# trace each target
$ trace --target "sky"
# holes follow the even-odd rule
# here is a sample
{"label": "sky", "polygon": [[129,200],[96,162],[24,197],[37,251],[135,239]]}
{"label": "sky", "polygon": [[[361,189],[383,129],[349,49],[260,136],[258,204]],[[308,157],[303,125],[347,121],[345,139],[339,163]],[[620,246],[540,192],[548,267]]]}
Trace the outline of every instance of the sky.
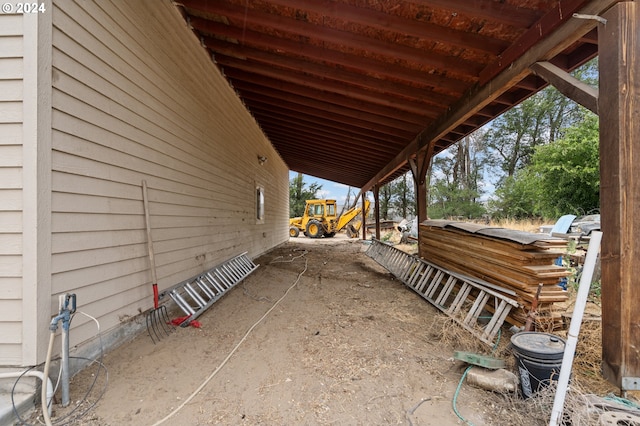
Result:
{"label": "sky", "polygon": [[[322,179],[307,175],[303,175],[303,180],[306,187],[315,182],[322,185],[322,189],[318,194],[318,198],[323,199],[333,199],[337,200],[338,205],[342,205],[346,198],[349,187],[346,185]],[[484,191],[481,197],[481,201],[486,201],[492,197],[495,187],[489,176],[485,172],[485,175],[480,183],[480,187]],[[353,197],[358,194],[359,188],[351,188],[351,205],[353,202]],[[297,172],[289,171],[289,180],[290,180],[297,176]],[[450,155],[447,150],[446,152],[439,155]]]}
{"label": "sky", "polygon": [[[346,185],[322,179],[307,175],[303,175],[303,180],[306,187],[315,182],[322,185],[322,189],[318,192],[318,199],[335,199],[339,205],[343,204],[346,198],[349,187]],[[290,181],[297,176],[297,172],[289,171],[289,179]],[[352,188],[351,199],[359,192],[359,188]]]}

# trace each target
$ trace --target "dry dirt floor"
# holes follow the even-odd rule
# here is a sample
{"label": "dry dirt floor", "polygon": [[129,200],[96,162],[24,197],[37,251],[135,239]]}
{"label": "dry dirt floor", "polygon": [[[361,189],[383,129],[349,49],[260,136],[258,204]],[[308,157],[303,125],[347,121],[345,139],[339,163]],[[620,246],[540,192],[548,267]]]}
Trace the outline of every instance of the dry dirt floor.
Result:
{"label": "dry dirt floor", "polygon": [[[425,425],[442,426],[466,424],[454,411],[452,402],[466,365],[453,359],[454,350],[466,350],[447,337],[456,328],[432,306],[393,277],[365,254],[367,243],[339,235],[331,239],[311,240],[300,236],[254,260],[260,267],[198,318],[201,327],[178,328],[155,345],[144,332],[105,355],[103,362],[108,371],[107,391],[100,395],[104,375],[90,366],[74,378],[71,385],[72,401],[91,408],[86,415],[72,423],[82,425],[354,425]],[[471,425],[544,424],[549,421],[530,413],[512,419],[509,415],[519,408],[505,401],[505,397],[462,383],[457,398],[457,411]],[[94,380],[97,371],[99,378],[92,395],[84,399],[87,384]],[[53,420],[63,413],[56,407]]]}

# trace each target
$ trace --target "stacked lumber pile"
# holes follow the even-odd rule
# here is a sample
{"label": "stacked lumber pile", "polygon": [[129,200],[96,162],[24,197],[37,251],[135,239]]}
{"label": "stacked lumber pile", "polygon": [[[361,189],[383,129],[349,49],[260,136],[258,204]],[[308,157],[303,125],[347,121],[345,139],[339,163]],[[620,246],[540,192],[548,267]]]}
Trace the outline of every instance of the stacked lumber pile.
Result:
{"label": "stacked lumber pile", "polygon": [[540,234],[533,234],[472,224],[428,220],[420,224],[419,245],[421,257],[446,269],[488,282],[508,291],[515,291],[520,308],[512,310],[506,321],[517,326],[523,326],[529,313],[539,285],[542,284],[538,305],[537,329],[549,331],[562,327],[562,318],[558,308],[554,306],[555,302],[567,301],[568,293],[559,286],[560,279],[571,274],[566,268],[555,265],[555,260],[566,251],[567,241]]}

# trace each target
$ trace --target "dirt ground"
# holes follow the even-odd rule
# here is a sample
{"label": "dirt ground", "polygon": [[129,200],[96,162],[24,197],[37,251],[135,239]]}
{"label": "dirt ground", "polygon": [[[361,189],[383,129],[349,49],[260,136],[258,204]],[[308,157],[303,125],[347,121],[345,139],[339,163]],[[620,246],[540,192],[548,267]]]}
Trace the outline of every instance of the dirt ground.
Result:
{"label": "dirt ground", "polygon": [[[366,242],[339,235],[331,239],[314,240],[298,237],[253,261],[260,267],[199,317],[201,327],[178,328],[155,345],[145,332],[107,354],[103,360],[109,375],[103,396],[104,374],[92,366],[75,376],[71,384],[72,402],[91,409],[82,418],[71,423],[82,425],[331,425],[431,425],[444,426],[465,424],[454,411],[452,402],[466,365],[453,359],[454,350],[467,350],[456,346],[455,340],[444,338],[450,333],[440,312],[398,281],[365,254]],[[545,424],[546,419],[533,419],[530,413],[513,420],[507,413],[517,409],[503,397],[462,383],[457,398],[457,412],[472,425]],[[95,378],[97,382],[90,396],[83,396]],[[63,413],[55,408],[53,421]]]}

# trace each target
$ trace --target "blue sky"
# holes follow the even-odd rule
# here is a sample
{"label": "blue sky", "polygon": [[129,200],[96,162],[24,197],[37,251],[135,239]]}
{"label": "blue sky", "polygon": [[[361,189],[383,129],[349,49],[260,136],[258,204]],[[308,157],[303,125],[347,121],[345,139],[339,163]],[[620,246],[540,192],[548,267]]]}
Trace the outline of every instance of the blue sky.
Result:
{"label": "blue sky", "polygon": [[[344,204],[349,187],[346,185],[322,179],[307,175],[303,175],[303,180],[307,188],[311,183],[316,182],[322,186],[321,190],[318,194],[318,198],[331,199],[336,199],[339,205]],[[351,200],[359,192],[359,188],[352,188]],[[289,171],[289,180],[290,180],[297,176],[297,172]]]}
{"label": "blue sky", "polygon": [[[316,182],[322,185],[322,189],[318,194],[318,198],[331,199],[337,200],[338,204],[342,205],[346,198],[349,187],[346,185],[322,179],[307,175],[303,175],[304,182],[307,187],[312,183]],[[495,187],[489,176],[485,173],[484,179],[480,182],[480,187],[484,192],[481,198],[482,202],[488,200],[493,194]],[[360,188],[351,188],[351,199],[350,204],[353,204],[353,197],[358,194]],[[289,180],[290,180],[297,176],[297,172],[289,171]],[[447,150],[446,152],[440,155],[449,155]]]}

